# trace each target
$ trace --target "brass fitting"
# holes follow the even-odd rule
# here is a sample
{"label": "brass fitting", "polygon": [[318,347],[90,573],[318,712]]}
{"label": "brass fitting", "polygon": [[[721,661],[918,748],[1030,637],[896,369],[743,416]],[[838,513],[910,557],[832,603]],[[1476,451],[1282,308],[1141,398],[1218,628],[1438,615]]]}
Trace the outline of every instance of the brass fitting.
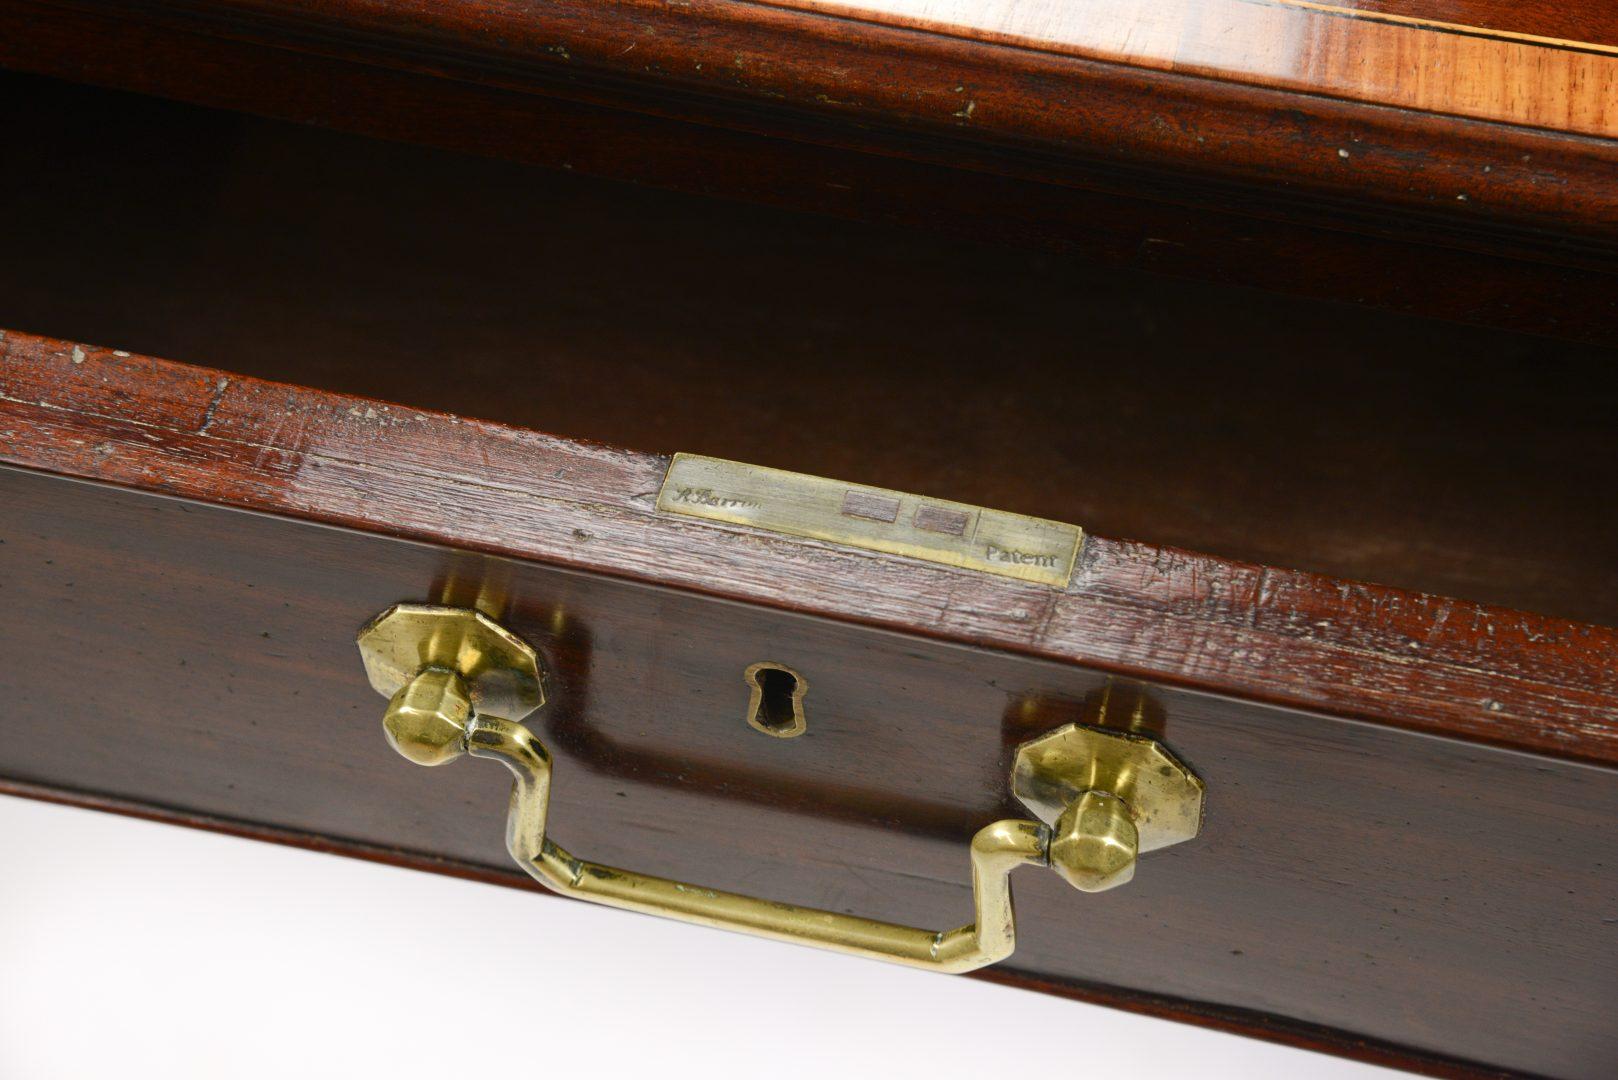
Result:
{"label": "brass fitting", "polygon": [[1190,839],[1198,833],[1202,819],[1204,787],[1199,777],[1156,738],[1133,732],[1069,724],[1019,746],[1012,773],[1012,789],[1024,806],[1053,830],[1049,851],[1052,868],[1081,891],[1103,892],[1132,880],[1138,855]]}

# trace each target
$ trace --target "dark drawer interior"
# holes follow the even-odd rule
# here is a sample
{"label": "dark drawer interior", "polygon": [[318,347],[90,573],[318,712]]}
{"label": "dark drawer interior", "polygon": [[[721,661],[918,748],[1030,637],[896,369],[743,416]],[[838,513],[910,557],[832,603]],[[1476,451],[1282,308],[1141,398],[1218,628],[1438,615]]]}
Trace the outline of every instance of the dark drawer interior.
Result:
{"label": "dark drawer interior", "polygon": [[0,80],[8,153],[0,179],[0,228],[12,257],[0,262],[0,325],[639,448],[698,452],[948,497],[1081,524],[1093,531],[1610,624],[1618,619],[1618,574],[1610,557],[1618,527],[1618,375],[1609,349],[1093,266],[1072,257],[675,194],[9,74]]}

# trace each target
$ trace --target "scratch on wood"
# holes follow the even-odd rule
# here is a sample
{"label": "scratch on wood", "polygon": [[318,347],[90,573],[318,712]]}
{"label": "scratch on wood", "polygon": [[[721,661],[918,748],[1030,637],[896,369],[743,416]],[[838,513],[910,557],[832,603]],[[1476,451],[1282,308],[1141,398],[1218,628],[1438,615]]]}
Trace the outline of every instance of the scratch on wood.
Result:
{"label": "scratch on wood", "polygon": [[1454,606],[1453,601],[1444,600],[1428,629],[1426,636],[1427,643],[1431,643],[1441,632],[1452,612]]}
{"label": "scratch on wood", "polygon": [[229,377],[221,377],[217,382],[214,392],[205,411],[200,425],[197,430],[197,434],[203,434],[207,432],[213,421],[215,413],[230,382]]}
{"label": "scratch on wood", "polygon": [[1260,609],[1266,607],[1269,601],[1270,569],[1266,567],[1261,567],[1258,574],[1253,593],[1253,597],[1248,610],[1247,624],[1250,628],[1257,629]]}

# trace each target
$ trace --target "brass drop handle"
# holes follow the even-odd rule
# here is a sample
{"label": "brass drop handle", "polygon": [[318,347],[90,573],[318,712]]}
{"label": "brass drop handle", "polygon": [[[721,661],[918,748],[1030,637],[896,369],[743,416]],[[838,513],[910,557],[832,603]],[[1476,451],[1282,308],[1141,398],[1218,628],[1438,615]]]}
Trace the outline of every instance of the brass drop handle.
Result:
{"label": "brass drop handle", "polygon": [[[966,972],[1005,959],[1016,947],[1009,872],[1024,864],[1049,864],[1077,888],[1097,892],[1130,880],[1137,852],[1194,835],[1201,816],[1202,782],[1153,739],[1069,725],[1024,745],[1018,752],[1012,789],[1041,820],[1005,819],[981,827],[969,844],[975,915],[973,923],[940,932],[730,893],[578,860],[546,835],[552,761],[544,745],[518,721],[543,704],[543,681],[536,650],[483,614],[469,609],[402,603],[380,614],[360,632],[358,642],[372,686],[390,699],[383,723],[390,745],[417,764],[440,765],[464,754],[502,761],[515,777],[506,826],[507,850],[522,868],[551,890],[602,904],[946,972]],[[1160,803],[1170,787],[1186,803],[1168,813]],[[1165,840],[1164,823],[1184,835]],[[1142,784],[1146,767],[1155,780]]]}

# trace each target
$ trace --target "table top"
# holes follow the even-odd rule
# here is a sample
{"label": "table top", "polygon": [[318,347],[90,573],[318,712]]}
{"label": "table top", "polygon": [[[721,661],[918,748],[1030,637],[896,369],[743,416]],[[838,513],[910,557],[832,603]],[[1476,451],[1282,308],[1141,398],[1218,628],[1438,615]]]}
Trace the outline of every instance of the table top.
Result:
{"label": "table top", "polygon": [[[1509,4],[1494,0],[1150,0],[551,0],[133,0],[93,5],[77,0],[18,0],[12,33],[28,42],[15,56],[0,46],[0,63],[46,74],[67,74],[238,109],[256,75],[231,50],[268,47],[303,64],[342,62],[512,92],[533,92],[758,135],[857,149],[1043,183],[1138,192],[1179,184],[1179,200],[1261,213],[1330,216],[1346,205],[1369,219],[1331,227],[1438,230],[1449,246],[1512,245],[1532,259],[1610,258],[1618,225],[1618,13],[1591,1]],[[109,34],[169,58],[130,73],[94,45]],[[238,94],[200,88],[207,59],[237,68]],[[297,118],[321,122],[330,110],[306,102]]]}
{"label": "table top", "polygon": [[[921,27],[974,40],[1003,42],[1054,53],[1420,111],[1603,136],[1618,135],[1618,11],[1599,4],[1507,4],[1494,0],[1368,0],[1321,4],[1308,0],[905,0],[773,0],[777,6],[832,12],[869,21]],[[1351,146],[1342,157],[1352,164]]]}

